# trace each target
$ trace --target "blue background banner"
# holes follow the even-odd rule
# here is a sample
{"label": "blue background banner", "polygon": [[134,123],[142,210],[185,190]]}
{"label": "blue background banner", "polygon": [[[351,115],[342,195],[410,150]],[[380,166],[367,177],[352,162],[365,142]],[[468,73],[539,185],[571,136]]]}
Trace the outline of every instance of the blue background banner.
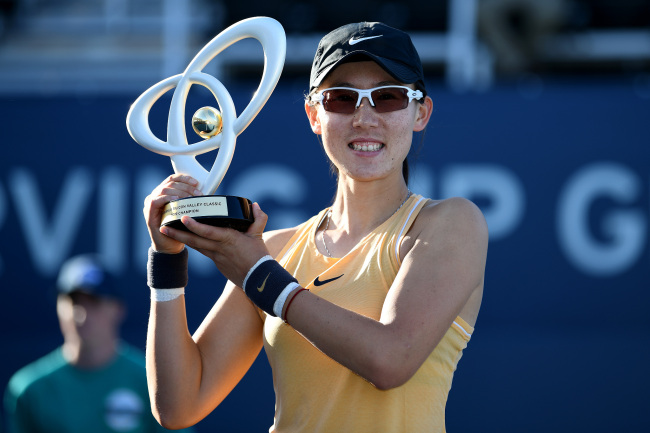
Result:
{"label": "blue background banner", "polygon": [[[461,360],[447,404],[447,429],[451,432],[649,432],[650,344],[650,253],[650,93],[623,79],[581,81],[548,81],[531,86],[500,85],[485,93],[458,95],[436,85],[429,90],[436,108],[426,134],[414,137],[411,188],[417,193],[436,198],[464,195],[482,207],[490,229],[485,295],[475,334]],[[172,172],[169,159],[138,146],[128,135],[124,119],[137,95],[113,97],[3,98],[0,102],[3,156],[0,177],[0,278],[1,284],[0,331],[6,355],[0,360],[0,385],[3,389],[12,372],[62,343],[55,312],[54,278],[62,261],[77,253],[96,252],[105,256],[129,297],[129,314],[123,329],[125,339],[144,350],[148,305],[145,266],[148,239],[141,212],[143,199],[156,184]],[[264,109],[239,138],[233,161],[218,193],[242,195],[260,203],[269,216],[269,229],[295,225],[330,204],[336,186],[320,144],[311,131],[304,113],[302,84],[282,80]],[[210,416],[196,426],[198,431],[265,432],[272,423],[274,404],[271,375],[264,353],[240,385]],[[221,291],[225,281],[208,260],[193,253],[187,298],[190,332],[194,331]],[[164,141],[169,96],[156,103],[151,113],[151,129]],[[256,85],[229,87],[239,113],[244,109]],[[191,90],[187,118],[200,106],[216,104],[202,89]],[[199,161],[211,166],[215,153],[207,153]]]}

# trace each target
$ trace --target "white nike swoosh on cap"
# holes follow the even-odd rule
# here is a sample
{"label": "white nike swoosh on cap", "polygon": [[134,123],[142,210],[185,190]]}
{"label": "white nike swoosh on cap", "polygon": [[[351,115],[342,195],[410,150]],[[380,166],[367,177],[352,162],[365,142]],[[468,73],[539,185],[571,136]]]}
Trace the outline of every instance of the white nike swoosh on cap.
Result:
{"label": "white nike swoosh on cap", "polygon": [[355,39],[353,38],[350,39],[349,42],[350,45],[354,45],[358,43],[363,41],[380,37],[384,36],[382,35],[375,35],[377,36],[373,36]]}

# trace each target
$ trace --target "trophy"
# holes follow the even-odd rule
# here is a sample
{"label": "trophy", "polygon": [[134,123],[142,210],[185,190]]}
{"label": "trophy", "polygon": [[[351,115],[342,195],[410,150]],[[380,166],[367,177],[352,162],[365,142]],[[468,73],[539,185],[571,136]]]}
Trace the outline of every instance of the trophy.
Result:
{"label": "trophy", "polygon": [[[192,60],[183,73],[163,80],[146,90],[132,105],[126,118],[127,128],[132,138],[142,146],[156,153],[171,157],[173,171],[190,175],[199,182],[197,188],[205,195],[178,199],[170,202],[164,208],[162,225],[187,230],[180,220],[185,214],[205,224],[246,231],[254,220],[251,201],[242,197],[222,195],[213,195],[221,183],[232,160],[237,136],[246,129],[267,101],[277,84],[284,64],[286,52],[286,39],[284,30],[280,23],[268,17],[256,17],[241,21],[227,28],[205,45]],[[245,38],[255,38],[261,43],[264,53],[264,70],[257,90],[245,110],[237,117],[233,100],[222,83],[212,76],[201,71],[208,63],[226,48]],[[188,93],[192,84],[203,85],[213,94],[221,110],[210,107],[199,108],[192,118],[192,128],[203,140],[192,144],[188,143],[185,126],[185,106]],[[152,133],[149,124],[149,113],[153,105],[161,96],[176,86],[171,102],[167,127],[167,142],[163,142]],[[200,155],[219,148],[219,152],[209,172],[195,158]]]}

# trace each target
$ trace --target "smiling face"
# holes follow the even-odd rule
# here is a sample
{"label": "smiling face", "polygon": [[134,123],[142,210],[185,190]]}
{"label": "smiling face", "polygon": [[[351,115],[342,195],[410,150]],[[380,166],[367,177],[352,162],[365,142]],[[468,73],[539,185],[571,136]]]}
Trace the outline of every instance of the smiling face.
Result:
{"label": "smiling face", "polygon": [[[325,111],[321,104],[306,104],[306,109],[313,132],[321,136],[326,153],[339,172],[339,180],[341,176],[361,181],[368,181],[387,178],[402,179],[402,164],[409,151],[414,131],[421,131],[427,124],[431,111],[431,99],[427,97],[423,104],[413,100],[405,109],[384,113],[377,113],[367,99],[363,99],[360,106],[351,115]],[[349,87],[365,89],[388,85],[405,85],[396,80],[375,62],[371,61],[344,63],[328,74],[318,90],[334,87]]]}

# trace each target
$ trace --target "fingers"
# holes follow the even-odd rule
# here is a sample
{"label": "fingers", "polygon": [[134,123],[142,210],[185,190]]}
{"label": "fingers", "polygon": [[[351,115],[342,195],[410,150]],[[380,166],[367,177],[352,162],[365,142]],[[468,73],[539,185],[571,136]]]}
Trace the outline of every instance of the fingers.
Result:
{"label": "fingers", "polygon": [[154,250],[167,253],[176,253],[182,251],[184,245],[171,238],[168,237],[159,231],[162,220],[162,210],[166,203],[177,198],[173,196],[160,196],[153,198],[149,198],[145,201],[144,214],[150,236]]}
{"label": "fingers", "polygon": [[160,233],[165,236],[181,244],[184,244],[196,250],[214,260],[220,255],[224,254],[224,248],[232,247],[235,243],[234,236],[240,234],[233,229],[216,227],[200,223],[188,216],[182,216],[181,221],[189,231],[179,230],[168,227],[160,227]]}
{"label": "fingers", "polygon": [[171,201],[176,200],[180,197],[177,196],[169,195],[163,195],[151,199],[151,207],[156,209],[164,207],[165,205]]}
{"label": "fingers", "polygon": [[190,176],[181,174],[175,174],[170,176],[160,183],[145,200],[145,216],[147,207],[152,207],[155,209],[159,209],[170,201],[194,195],[202,195],[202,193],[197,187],[198,181]]}
{"label": "fingers", "polygon": [[239,233],[232,229],[216,227],[200,223],[188,216],[182,216],[181,221],[189,231],[179,230],[168,227],[160,227],[160,233],[178,242],[186,245],[199,251],[208,256],[212,256],[212,254],[206,254],[205,251],[210,251],[214,253],[219,252],[228,244],[234,245],[233,236]]}
{"label": "fingers", "polygon": [[182,216],[181,221],[189,231],[174,229],[170,227],[160,227],[159,231],[162,236],[172,239],[180,245],[184,244],[198,251],[212,260],[226,278],[236,283],[241,282],[252,265],[261,257],[269,253],[262,238],[262,234],[266,225],[268,217],[260,208],[258,204],[254,202],[253,207],[254,222],[245,233],[229,228],[219,227],[203,224],[186,215]]}
{"label": "fingers", "polygon": [[[193,233],[203,238],[223,243],[235,243],[235,238],[239,233],[233,229],[212,226],[200,223],[188,216],[183,216],[180,221]],[[247,236],[261,240],[268,218],[268,217],[261,209],[258,203],[253,203],[252,208],[253,209],[254,221],[245,233]],[[187,244],[187,232],[175,234],[174,238],[193,247],[202,248],[199,245]]]}
{"label": "fingers", "polygon": [[190,176],[182,174],[173,174],[163,181],[155,191],[157,195],[177,196],[178,198],[182,198],[190,196],[200,196],[204,194],[198,189],[198,181]]}
{"label": "fingers", "polygon": [[198,185],[198,181],[194,178],[188,175],[180,173],[180,174],[175,173],[169,176],[168,177],[163,183],[166,182],[176,182],[185,183],[196,187]]}
{"label": "fingers", "polygon": [[249,228],[246,233],[249,236],[257,238],[262,240],[263,233],[268,220],[268,216],[261,209],[258,203],[256,201],[252,206],[254,221]]}
{"label": "fingers", "polygon": [[181,174],[173,174],[167,178],[156,187],[149,196],[145,198],[144,207],[143,211],[147,220],[159,225],[161,219],[160,210],[169,202],[181,198],[203,194],[197,187],[198,181],[190,176]]}
{"label": "fingers", "polygon": [[198,181],[190,176],[182,174],[173,174],[160,183],[145,200],[143,211],[154,249],[157,251],[173,253],[183,249],[184,245],[173,239],[164,235],[160,230],[164,206],[171,201],[190,196],[203,194],[197,189]]}
{"label": "fingers", "polygon": [[[203,224],[186,215],[181,218],[181,222],[193,233],[201,238],[193,243],[187,245],[198,248],[209,248],[209,246],[212,242],[227,243],[234,243],[233,236],[239,233],[233,229],[214,226]],[[189,233],[185,232],[186,236],[191,239],[196,238]],[[208,242],[200,242],[200,239],[204,239]]]}
{"label": "fingers", "polygon": [[[242,233],[234,229],[212,226],[201,223],[184,214],[181,221],[189,231],[178,230],[167,227],[160,227],[161,233],[178,242],[186,245],[198,251],[212,260],[224,276],[237,284],[241,284],[248,270],[259,258],[268,254],[264,241],[258,238],[255,233]],[[264,222],[257,225],[263,229]],[[262,212],[259,217],[265,217]]]}

